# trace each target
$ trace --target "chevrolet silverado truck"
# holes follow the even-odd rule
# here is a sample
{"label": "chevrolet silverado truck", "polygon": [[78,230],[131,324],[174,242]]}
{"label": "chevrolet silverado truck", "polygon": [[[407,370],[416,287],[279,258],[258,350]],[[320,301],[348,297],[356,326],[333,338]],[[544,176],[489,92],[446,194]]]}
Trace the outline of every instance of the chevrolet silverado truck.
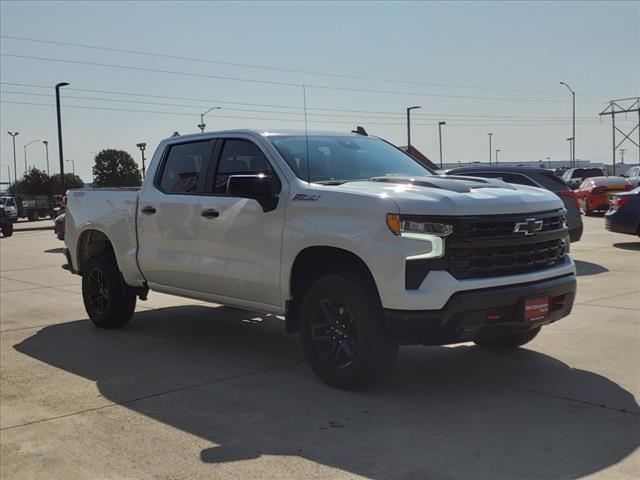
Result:
{"label": "chevrolet silverado truck", "polygon": [[440,345],[472,341],[487,349],[510,350],[531,341],[543,327],[570,314],[576,291],[575,265],[570,256],[564,205],[555,194],[540,188],[508,184],[495,179],[437,175],[385,140],[359,133],[236,130],[171,137],[159,143],[141,188],[69,190],[66,214],[66,268],[82,276],[82,293],[88,317],[100,328],[118,328],[131,319],[137,299],[145,300],[150,290],[281,316],[288,333],[299,332],[305,355],[313,371],[327,384],[344,389],[362,389],[381,378],[394,362],[400,345]]}

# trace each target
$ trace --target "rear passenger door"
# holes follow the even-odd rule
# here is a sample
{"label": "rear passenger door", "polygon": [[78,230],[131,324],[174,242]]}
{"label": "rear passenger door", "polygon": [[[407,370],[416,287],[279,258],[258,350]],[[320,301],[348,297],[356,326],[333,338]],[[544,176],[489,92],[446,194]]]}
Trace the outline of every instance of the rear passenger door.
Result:
{"label": "rear passenger door", "polygon": [[147,179],[139,200],[138,221],[139,240],[138,262],[150,286],[165,286],[189,290],[199,290],[198,275],[197,238],[200,215],[199,204],[206,180],[206,173],[210,163],[216,140],[204,140],[171,144],[166,148],[153,180]]}
{"label": "rear passenger door", "polygon": [[[200,201],[200,213],[207,216],[199,217],[199,266],[201,287],[205,292],[223,297],[278,306],[280,302],[280,260],[285,203],[287,184],[283,182],[268,153],[251,137],[239,135],[220,139],[216,148],[217,167],[208,182],[207,188]],[[227,183],[229,176],[234,175],[261,174],[267,175],[271,180],[273,192],[278,192],[280,197],[275,209],[265,212],[260,204],[253,199],[227,195]]]}

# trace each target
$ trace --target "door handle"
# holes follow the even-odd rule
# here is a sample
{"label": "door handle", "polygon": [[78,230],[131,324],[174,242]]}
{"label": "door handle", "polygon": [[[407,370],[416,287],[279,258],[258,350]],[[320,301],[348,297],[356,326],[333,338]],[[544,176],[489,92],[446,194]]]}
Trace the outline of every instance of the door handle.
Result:
{"label": "door handle", "polygon": [[156,213],[156,209],[154,207],[150,206],[146,206],[141,209],[142,214],[151,215]]}
{"label": "door handle", "polygon": [[200,215],[205,218],[216,218],[219,216],[219,212],[214,209],[206,209],[202,211]]}

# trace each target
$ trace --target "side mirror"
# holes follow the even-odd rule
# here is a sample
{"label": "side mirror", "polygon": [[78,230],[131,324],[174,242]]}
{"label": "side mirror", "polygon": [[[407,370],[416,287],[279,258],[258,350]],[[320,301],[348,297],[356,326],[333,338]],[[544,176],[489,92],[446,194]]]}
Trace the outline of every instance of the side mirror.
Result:
{"label": "side mirror", "polygon": [[256,200],[262,207],[264,212],[272,211],[276,208],[278,201],[278,197],[274,195],[271,177],[263,174],[256,174],[252,175],[230,175],[227,182],[227,195],[234,197],[248,198]]}

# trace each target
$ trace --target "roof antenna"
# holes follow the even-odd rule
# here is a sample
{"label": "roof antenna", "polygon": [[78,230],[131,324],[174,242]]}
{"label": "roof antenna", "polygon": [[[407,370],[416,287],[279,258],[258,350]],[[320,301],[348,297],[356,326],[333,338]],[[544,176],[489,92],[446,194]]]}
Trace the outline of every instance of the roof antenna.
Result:
{"label": "roof antenna", "polygon": [[364,136],[368,136],[368,134],[365,129],[361,126],[357,126],[356,130],[352,130],[351,133],[359,134],[360,135]]}
{"label": "roof antenna", "polygon": [[302,83],[303,93],[304,111],[305,133],[306,156],[307,170],[307,181],[309,185],[311,184],[310,179],[310,161],[309,154],[308,131],[307,111],[306,92],[306,85]]}

